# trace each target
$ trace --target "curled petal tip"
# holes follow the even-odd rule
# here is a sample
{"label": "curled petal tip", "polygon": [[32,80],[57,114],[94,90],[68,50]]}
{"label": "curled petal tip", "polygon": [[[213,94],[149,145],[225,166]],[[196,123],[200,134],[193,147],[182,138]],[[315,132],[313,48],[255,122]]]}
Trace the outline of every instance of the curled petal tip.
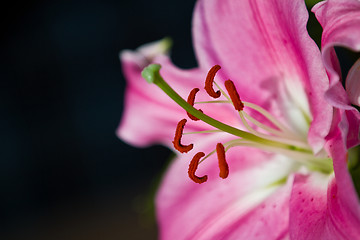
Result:
{"label": "curled petal tip", "polygon": [[355,105],[360,106],[360,57],[351,68],[349,71],[346,81],[346,89],[350,102]]}

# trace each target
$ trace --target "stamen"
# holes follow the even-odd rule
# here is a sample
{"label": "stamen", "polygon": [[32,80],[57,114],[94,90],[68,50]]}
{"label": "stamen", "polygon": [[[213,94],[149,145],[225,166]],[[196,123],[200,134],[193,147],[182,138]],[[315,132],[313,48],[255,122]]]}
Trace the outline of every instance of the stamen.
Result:
{"label": "stamen", "polygon": [[209,96],[213,97],[214,98],[219,98],[221,94],[222,93],[218,90],[217,92],[214,91],[213,86],[214,78],[217,72],[221,67],[218,65],[214,65],[209,71],[206,78],[205,85],[205,89]]}
{"label": "stamen", "polygon": [[255,104],[247,102],[244,102],[244,104],[245,106],[253,109],[259,112],[260,113],[270,121],[277,127],[282,131],[288,134],[289,135],[296,136],[297,134],[292,132],[292,131],[285,126],[269,113],[268,111],[261,107]]}
{"label": "stamen", "polygon": [[[173,100],[185,110],[196,117],[200,119],[204,122],[215,128],[249,141],[278,148],[290,149],[294,149],[294,146],[289,144],[274,141],[262,138],[253,134],[239,129],[226,124],[215,119],[199,111],[192,106],[188,103],[176,92],[171,88],[161,76],[159,72],[161,66],[157,64],[151,64],[142,71],[142,75],[146,80],[147,82],[155,84],[161,89]],[[296,147],[297,151],[307,152],[312,153],[312,150],[304,149]]]}
{"label": "stamen", "polygon": [[226,163],[225,153],[225,149],[223,145],[224,144],[218,143],[216,147],[217,156],[218,156],[219,167],[220,171],[219,176],[224,179],[228,177],[229,172],[229,168],[227,162]]}
{"label": "stamen", "polygon": [[191,180],[192,179],[195,183],[199,183],[200,184],[206,182],[208,177],[205,175],[201,177],[196,176],[195,173],[197,169],[199,162],[200,158],[204,157],[205,155],[206,154],[202,152],[198,152],[193,158],[190,163],[189,165],[188,174]]}
{"label": "stamen", "polygon": [[[190,93],[188,97],[187,101],[192,107],[194,104],[196,94],[199,90],[199,88],[194,88]],[[188,117],[193,120],[195,121],[199,120],[199,119],[192,115],[188,112],[187,113]],[[204,112],[200,109],[199,110],[200,112]]]}
{"label": "stamen", "polygon": [[219,90],[225,97],[225,99],[226,97],[229,102],[230,100],[230,99],[227,95],[225,91],[221,88],[219,84],[217,84],[214,80],[214,83]]}
{"label": "stamen", "polygon": [[[252,108],[257,111],[270,121],[270,122],[274,124],[276,128],[271,127],[264,124],[252,117],[244,111],[242,111],[238,114],[243,114],[246,119],[250,122],[262,129],[277,136],[282,137],[288,139],[297,140],[303,142],[304,142],[304,139],[300,136],[299,136],[292,132],[283,125],[272,116],[264,109],[254,104],[243,101],[241,102],[247,107]],[[227,100],[212,100],[210,101],[199,101],[194,103],[197,104],[218,103],[227,103],[232,104],[232,102]],[[226,95],[223,93],[222,91],[223,95]],[[309,147],[307,144],[307,148]]]}
{"label": "stamen", "polygon": [[234,84],[231,80],[227,80],[226,82],[225,80],[225,86],[229,94],[234,106],[237,111],[242,111],[244,107],[244,105],[240,99],[239,95],[236,89]]}
{"label": "stamen", "polygon": [[243,147],[252,147],[279,154],[287,156],[302,165],[308,166],[310,168],[316,167],[322,171],[327,173],[331,173],[333,171],[332,162],[330,158],[321,158],[315,157],[312,153],[302,152],[295,149],[287,149],[275,148],[271,146],[267,145],[263,145],[258,143],[251,142],[244,140],[239,139],[233,140],[228,142],[225,151],[227,151],[231,148],[238,146]]}
{"label": "stamen", "polygon": [[207,133],[211,133],[224,132],[221,130],[205,130],[203,131],[188,132],[182,134],[184,135],[197,134]]}
{"label": "stamen", "polygon": [[186,153],[193,149],[193,144],[187,145],[182,145],[181,142],[181,138],[183,134],[183,130],[185,125],[187,121],[186,119],[182,119],[178,124],[176,130],[174,139],[173,144],[175,149],[182,153]]}
{"label": "stamen", "polygon": [[[265,134],[258,131],[249,125],[244,116],[244,113],[246,113],[242,111],[238,113],[240,117],[242,122],[247,130],[251,133],[262,138],[274,141],[292,144],[295,146],[304,148],[305,149],[311,150],[310,146],[305,142],[296,140],[297,139],[291,139],[286,137],[278,136],[274,136]],[[253,123],[257,126],[255,122],[251,122]]]}
{"label": "stamen", "polygon": [[196,104],[200,104],[215,103],[231,103],[231,101],[225,100],[213,100],[211,101],[199,101],[194,103]]}
{"label": "stamen", "polygon": [[268,126],[260,122],[254,118],[252,117],[244,111],[242,112],[244,116],[247,120],[260,128],[264,129],[265,130],[270,133],[274,134],[275,135],[285,137],[283,138],[289,137],[288,134],[284,133],[283,132]]}

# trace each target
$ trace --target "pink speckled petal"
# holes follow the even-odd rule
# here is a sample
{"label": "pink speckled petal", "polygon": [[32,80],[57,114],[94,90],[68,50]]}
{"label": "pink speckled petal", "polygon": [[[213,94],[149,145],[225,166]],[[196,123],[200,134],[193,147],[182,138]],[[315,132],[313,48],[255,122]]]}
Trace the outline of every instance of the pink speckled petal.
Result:
{"label": "pink speckled petal", "polygon": [[347,137],[347,130],[343,128],[349,126],[345,114],[340,113],[336,116],[341,118],[338,121],[339,124],[333,129],[332,134],[325,147],[333,160],[334,170],[335,175],[333,174],[329,176],[319,173],[311,173],[311,175],[305,175],[297,174],[294,179],[294,184],[291,196],[290,205],[290,237],[294,239],[322,239],[331,240],[346,239],[350,240],[355,239],[360,239],[360,202],[347,167],[347,149],[346,145]]}
{"label": "pink speckled petal", "polygon": [[318,173],[305,176],[298,173],[295,177],[290,203],[290,225],[289,229],[291,239],[303,240],[312,239],[326,240],[355,239],[359,239],[360,235],[359,224],[359,219],[354,218],[351,212],[347,212],[348,207],[341,199],[338,186],[333,175],[328,176]]}
{"label": "pink speckled petal", "polygon": [[[326,146],[327,150],[330,154],[330,157],[332,157],[334,166],[334,170],[336,181],[337,188],[335,189],[336,193],[337,202],[339,205],[339,211],[341,210],[345,216],[347,216],[355,226],[360,226],[360,202],[351,177],[348,168],[347,157],[347,148],[346,144],[348,133],[345,131],[343,126],[349,126],[349,119],[343,114],[339,115],[343,117],[340,121],[339,127],[334,131],[335,133],[333,137],[329,140]],[[357,230],[358,236],[360,236],[359,228]],[[350,132],[353,129],[349,129]]]}

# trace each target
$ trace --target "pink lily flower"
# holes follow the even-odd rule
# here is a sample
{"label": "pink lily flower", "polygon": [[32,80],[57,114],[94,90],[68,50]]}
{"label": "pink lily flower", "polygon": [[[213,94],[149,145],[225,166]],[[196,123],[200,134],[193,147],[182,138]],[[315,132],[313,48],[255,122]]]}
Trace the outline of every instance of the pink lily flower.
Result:
{"label": "pink lily flower", "polygon": [[[312,9],[323,27],[322,52],[307,34],[306,25],[309,14],[302,0],[198,0],[195,10],[193,21],[194,44],[199,67],[189,70],[181,70],[174,66],[167,55],[168,41],[164,40],[144,46],[134,51],[125,51],[121,53],[124,74],[128,80],[125,111],[117,133],[120,138],[136,146],[142,147],[157,143],[180,150],[165,176],[155,199],[160,239],[360,239],[360,202],[348,170],[348,148],[359,145],[359,113],[351,104],[358,105],[359,89],[355,87],[359,76],[359,62],[355,63],[347,78],[345,90],[340,81],[340,68],[333,47],[342,46],[360,52],[360,0],[330,0],[319,3]],[[153,63],[142,72],[145,79],[155,84],[146,84],[141,75],[142,69]],[[187,113],[200,120],[181,120],[187,118]],[[221,97],[214,99],[219,89]],[[192,97],[185,101],[191,91]]]}

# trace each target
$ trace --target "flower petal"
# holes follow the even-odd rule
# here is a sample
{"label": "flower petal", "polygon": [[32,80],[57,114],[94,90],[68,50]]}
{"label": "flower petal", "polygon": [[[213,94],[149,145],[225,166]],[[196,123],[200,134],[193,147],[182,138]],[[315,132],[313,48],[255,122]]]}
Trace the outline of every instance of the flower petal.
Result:
{"label": "flower petal", "polygon": [[[296,239],[349,239],[359,239],[360,233],[360,202],[350,175],[347,165],[347,150],[346,143],[348,140],[348,129],[350,118],[348,114],[344,114],[345,110],[338,110],[336,116],[336,122],[338,122],[328,137],[326,148],[333,161],[335,177],[331,175],[328,179],[330,184],[326,184],[327,179],[319,173],[306,176],[299,174],[295,176],[293,189],[290,202],[290,237]],[[351,111],[346,111],[346,113],[351,113]]]}
{"label": "flower petal", "polygon": [[[208,181],[200,185],[193,182],[186,176],[187,166],[190,160],[188,156],[183,155],[174,161],[167,173],[163,181],[156,200],[157,210],[157,217],[160,228],[160,239],[219,239],[223,238],[230,239],[276,239],[286,236],[288,224],[288,204],[291,185],[291,178],[286,185],[278,183],[292,171],[294,166],[292,161],[283,157],[265,153],[252,148],[234,148],[225,153],[231,171],[227,179],[221,179],[218,175],[217,158],[212,156],[199,165],[197,176],[208,175]],[[222,139],[221,135],[214,135],[202,142],[200,148],[206,152],[211,152],[211,147],[215,148],[216,142]]]}
{"label": "flower petal", "polygon": [[290,225],[289,229],[291,238],[300,240],[311,239],[324,239],[328,240],[349,239],[358,239],[360,232],[358,228],[358,221],[346,211],[347,206],[342,202],[338,192],[338,187],[333,176],[327,176],[320,173],[315,173],[305,176],[306,175],[297,174],[294,179],[294,184],[291,196],[290,205]]}
{"label": "flower petal", "polygon": [[349,97],[349,99],[351,103],[360,107],[360,59],[358,59],[349,71],[346,81],[346,91]]}
{"label": "flower petal", "polygon": [[297,91],[304,92],[303,96],[307,96],[313,120],[309,133],[309,140],[316,152],[320,150],[324,143],[323,139],[329,131],[332,114],[332,109],[325,101],[323,96],[328,87],[328,81],[326,73],[322,65],[321,55],[316,45],[307,33],[306,24],[308,16],[304,1],[296,0],[291,1],[279,0],[260,1],[256,0],[239,1],[221,0],[200,0],[197,5],[195,10],[193,30],[195,48],[200,67],[206,68],[215,64],[221,64],[224,70],[222,74],[234,81],[240,94],[244,100],[253,102],[267,109],[271,108],[270,104],[281,105],[282,101],[278,97],[279,82],[289,81],[296,87]]}
{"label": "flower petal", "polygon": [[[345,143],[347,134],[341,127],[343,121],[348,121],[345,119],[340,119],[340,123],[333,130],[329,140],[326,145],[326,148],[333,160],[335,178],[334,175],[328,177],[324,176],[320,173],[313,173],[307,176],[298,174],[295,176],[293,189],[290,202],[290,237],[296,239],[359,239],[360,233],[359,224],[360,226],[360,203],[347,167],[347,153]],[[342,113],[337,116],[344,116]]]}
{"label": "flower petal", "polygon": [[360,202],[351,177],[348,169],[347,150],[346,142],[348,133],[342,129],[341,125],[348,125],[347,120],[349,119],[345,118],[340,120],[339,128],[334,131],[335,133],[333,137],[329,141],[326,146],[331,158],[333,159],[335,177],[336,179],[336,185],[337,187],[332,190],[336,196],[336,201],[334,206],[337,206],[338,210],[336,211],[341,211],[341,214],[348,218],[350,223],[357,227],[354,229],[349,229],[350,233],[355,236],[360,236],[360,231],[358,227],[360,224]]}
{"label": "flower petal", "polygon": [[293,239],[326,239],[324,236],[324,232],[326,228],[326,220],[327,201],[326,196],[328,181],[329,177],[321,176],[321,174],[306,176],[299,174],[297,174],[294,179],[294,184],[291,195],[290,206],[290,227],[289,225],[290,237]]}
{"label": "flower petal", "polygon": [[342,124],[342,128],[346,128],[348,130],[345,132],[346,134],[347,141],[346,139],[348,149],[358,145],[360,144],[360,115],[358,111],[359,110],[354,109],[352,110],[347,110],[345,111],[345,115],[344,117],[346,120],[345,124]]}

